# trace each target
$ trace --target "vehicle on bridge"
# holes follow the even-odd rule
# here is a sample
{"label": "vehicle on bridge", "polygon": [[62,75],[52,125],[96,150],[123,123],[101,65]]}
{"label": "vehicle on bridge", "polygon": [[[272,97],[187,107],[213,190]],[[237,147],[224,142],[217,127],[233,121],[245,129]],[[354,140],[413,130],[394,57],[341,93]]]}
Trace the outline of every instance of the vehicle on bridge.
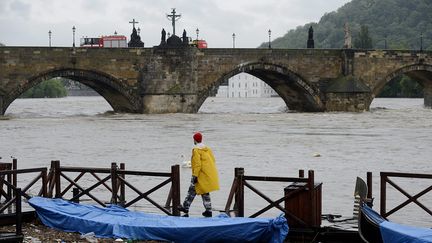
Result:
{"label": "vehicle on bridge", "polygon": [[81,38],[80,43],[80,47],[101,48],[124,48],[128,47],[127,42],[126,36],[122,35],[118,35],[114,35],[104,36],[96,38],[92,37],[85,37]]}
{"label": "vehicle on bridge", "polygon": [[198,47],[196,48],[202,49],[207,48],[207,42],[204,40],[194,40],[190,42],[190,45],[193,46]]}

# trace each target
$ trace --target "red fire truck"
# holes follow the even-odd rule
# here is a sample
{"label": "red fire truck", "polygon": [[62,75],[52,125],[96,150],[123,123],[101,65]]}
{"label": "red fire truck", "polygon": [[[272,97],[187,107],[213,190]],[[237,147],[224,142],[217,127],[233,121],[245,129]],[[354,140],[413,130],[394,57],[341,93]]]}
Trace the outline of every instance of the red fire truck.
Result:
{"label": "red fire truck", "polygon": [[98,38],[90,37],[85,37],[81,38],[80,43],[80,47],[101,48],[124,48],[128,47],[127,42],[126,36],[122,35],[112,35],[108,36],[103,36]]}
{"label": "red fire truck", "polygon": [[191,42],[191,46],[194,46],[200,49],[203,49],[208,47],[207,44],[208,43],[204,40],[194,40]]}

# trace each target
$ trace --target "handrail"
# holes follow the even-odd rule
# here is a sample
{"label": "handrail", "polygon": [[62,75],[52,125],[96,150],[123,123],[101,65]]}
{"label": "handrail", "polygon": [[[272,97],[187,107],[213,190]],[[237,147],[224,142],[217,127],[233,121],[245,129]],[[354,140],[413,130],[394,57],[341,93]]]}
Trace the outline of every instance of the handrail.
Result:
{"label": "handrail", "polygon": [[[380,194],[381,198],[380,205],[380,215],[386,218],[411,203],[415,203],[427,213],[432,216],[432,211],[423,204],[417,200],[424,195],[431,191],[432,191],[432,186],[430,186],[418,193],[413,196],[411,195],[389,178],[394,177],[402,178],[425,179],[432,179],[432,174],[407,173],[391,172],[380,172],[381,184],[381,189]],[[392,209],[388,211],[386,207],[387,205],[387,193],[386,186],[387,188],[387,183],[392,186],[398,191],[407,197],[408,199],[402,203]]]}
{"label": "handrail", "polygon": [[[177,208],[180,204],[180,186],[179,165],[171,166],[171,172],[150,172],[125,170],[125,166],[122,162],[119,169],[116,163],[112,163],[110,169],[104,168],[72,167],[64,166],[60,166],[60,161],[51,161],[50,175],[48,177],[48,195],[53,195],[58,198],[63,198],[70,189],[73,188],[73,196],[67,200],[75,201],[79,201],[80,197],[86,195],[103,207],[107,204],[91,193],[93,190],[102,185],[110,194],[109,204],[119,204],[124,207],[128,207],[143,199],[145,199],[157,208],[169,215],[181,215]],[[167,177],[168,179],[162,182],[145,192],[142,192],[131,184],[131,182],[127,181],[126,177],[131,175],[136,176]],[[160,205],[149,197],[150,194],[166,185],[172,183],[165,206]],[[97,181],[93,184],[84,186],[79,185],[84,174],[89,174]],[[127,203],[125,192],[127,187],[139,195]],[[74,179],[66,174],[70,172],[80,173]],[[67,181],[64,188],[62,188],[62,178]],[[167,210],[172,202],[171,211]],[[105,174],[101,176],[98,175]]]}
{"label": "handrail", "polygon": [[[4,211],[7,208],[13,203],[17,196],[16,192],[18,188],[16,180],[17,176],[21,174],[38,173],[34,179],[28,180],[27,184],[20,187],[20,191],[21,195],[27,199],[33,197],[26,192],[31,188],[41,179],[41,191],[36,195],[41,196],[46,196],[47,194],[46,186],[47,174],[47,168],[41,167],[40,168],[22,169],[16,169],[10,170],[0,171],[0,185],[3,185],[0,189],[0,195],[2,195],[6,198],[6,202],[4,202],[0,208],[0,213]],[[7,188],[7,193],[2,189],[4,184]],[[7,175],[7,179],[4,178],[4,175]],[[12,180],[9,178],[13,178]]]}
{"label": "handrail", "polygon": [[[269,204],[263,208],[248,217],[254,218],[271,209],[274,208],[278,209],[291,219],[293,219],[302,225],[307,226],[306,222],[295,215],[286,208],[282,207],[279,203],[285,202],[297,194],[306,190],[310,193],[310,197],[312,201],[315,200],[313,191],[315,185],[314,182],[314,171],[308,171],[308,178],[304,178],[304,170],[299,170],[299,177],[278,177],[254,176],[244,175],[244,168],[235,168],[234,173],[234,180],[227,201],[225,208],[225,212],[228,214],[232,211],[234,211],[235,215],[239,217],[244,217],[244,210],[245,206],[244,197],[244,188],[246,187],[263,199]],[[290,182],[296,187],[295,189],[289,188],[285,188],[285,192],[284,196],[274,201],[249,183],[247,182],[250,181],[284,182]],[[234,200],[234,207],[231,211],[231,205]],[[310,214],[315,217],[314,213]]]}

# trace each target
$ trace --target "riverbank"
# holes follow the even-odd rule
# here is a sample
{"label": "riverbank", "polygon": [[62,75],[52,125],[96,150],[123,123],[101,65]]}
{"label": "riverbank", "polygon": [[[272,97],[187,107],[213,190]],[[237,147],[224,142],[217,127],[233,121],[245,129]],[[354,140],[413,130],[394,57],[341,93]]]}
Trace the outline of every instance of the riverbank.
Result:
{"label": "riverbank", "polygon": [[[47,227],[38,220],[28,223],[24,223],[22,230],[24,238],[23,242],[25,243],[62,242],[69,243],[76,242],[109,243],[114,242],[118,242],[151,243],[156,243],[159,241],[130,241],[124,240],[122,241],[114,239],[109,239],[90,237],[84,237],[81,234],[61,231]],[[5,232],[15,232],[15,224],[10,226],[6,226],[0,227],[0,231]]]}

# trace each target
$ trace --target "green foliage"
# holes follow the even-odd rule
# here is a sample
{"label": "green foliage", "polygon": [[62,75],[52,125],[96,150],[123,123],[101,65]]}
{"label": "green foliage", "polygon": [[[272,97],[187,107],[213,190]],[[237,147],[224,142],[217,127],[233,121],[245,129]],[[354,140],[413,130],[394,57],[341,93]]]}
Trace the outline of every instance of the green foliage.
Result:
{"label": "green foliage", "polygon": [[21,98],[56,98],[63,97],[67,96],[67,91],[61,81],[62,80],[56,79],[51,79],[42,82],[38,85],[32,88],[31,88],[21,95]]}
{"label": "green foliage", "polygon": [[354,48],[363,49],[371,49],[373,48],[372,41],[371,37],[369,35],[369,31],[367,26],[362,25],[360,31],[359,35],[355,38],[354,43]]}
{"label": "green foliage", "polygon": [[[420,50],[420,36],[423,32],[423,50],[432,50],[432,0],[353,0],[340,8],[336,11],[324,14],[318,23],[308,23],[303,26],[299,26],[295,29],[290,30],[282,37],[275,39],[272,43],[272,48],[306,48],[308,30],[311,25],[314,30],[314,36],[315,48],[342,48],[344,44],[344,24],[348,23],[353,40],[354,47],[368,49],[384,49],[386,45],[388,49],[407,49]],[[405,76],[401,76],[387,84],[380,95],[382,97],[423,97],[423,87],[417,82]],[[266,47],[268,43],[263,43],[260,47]]]}
{"label": "green foliage", "polygon": [[415,98],[419,98],[423,97],[423,88],[419,83],[404,75],[399,77],[398,77],[389,82],[383,89],[379,95],[378,97],[396,97]]}
{"label": "green foliage", "polygon": [[[432,0],[353,0],[333,12],[324,14],[318,23],[309,23],[305,25],[289,31],[282,37],[275,39],[272,43],[272,48],[306,48],[308,28],[312,25],[314,29],[315,48],[342,48],[344,43],[344,23],[348,23],[354,41],[361,35],[361,26],[368,26],[368,33],[372,41],[372,48],[384,49],[386,39],[388,48],[400,46],[406,49],[420,49],[420,34],[423,33],[423,41],[424,49],[432,50]],[[266,47],[266,42],[260,46]]]}

